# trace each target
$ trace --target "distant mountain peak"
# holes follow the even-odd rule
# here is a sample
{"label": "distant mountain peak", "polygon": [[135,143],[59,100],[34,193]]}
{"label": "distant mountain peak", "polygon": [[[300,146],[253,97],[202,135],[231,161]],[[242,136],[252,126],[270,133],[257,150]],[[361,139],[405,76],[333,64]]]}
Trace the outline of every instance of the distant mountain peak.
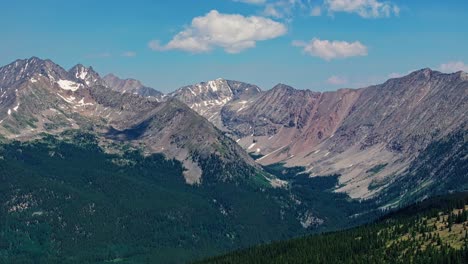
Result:
{"label": "distant mountain peak", "polygon": [[10,86],[16,83],[22,82],[26,80],[30,79],[34,76],[39,75],[45,76],[53,81],[57,81],[63,79],[67,79],[69,74],[61,67],[48,59],[44,60],[37,57],[32,57],[28,59],[23,59],[17,60],[7,65],[0,68],[0,86]]}
{"label": "distant mountain peak", "polygon": [[112,73],[109,73],[103,77],[104,80],[109,81],[118,81],[131,82],[135,84],[136,85],[141,86],[145,86],[139,80],[132,78],[121,78],[116,75]]}
{"label": "distant mountain peak", "polygon": [[119,78],[119,77],[112,73],[109,73],[107,74],[102,78]]}
{"label": "distant mountain peak", "polygon": [[103,80],[107,86],[111,88],[112,90],[117,91],[123,93],[129,93],[147,97],[151,97],[155,98],[159,100],[163,98],[164,94],[151,87],[147,87],[138,80],[130,78],[124,79],[120,78],[114,74],[111,73],[104,76]]}
{"label": "distant mountain peak", "polygon": [[423,68],[421,69],[416,71],[416,72],[427,73],[431,73],[435,71],[428,67],[425,68]]}
{"label": "distant mountain peak", "polygon": [[409,75],[418,75],[422,76],[421,75],[427,78],[429,78],[435,73],[440,73],[436,71],[431,70],[433,69],[428,68],[425,68],[421,69],[417,71],[416,71]]}
{"label": "distant mountain peak", "polygon": [[261,91],[259,87],[246,83],[219,78],[214,80],[194,84],[185,86],[178,89],[174,92],[168,95],[185,103],[191,108],[214,124],[220,129],[224,130],[221,115],[222,110],[225,106],[238,101],[245,103],[258,95]]}
{"label": "distant mountain peak", "polygon": [[279,83],[272,88],[272,89],[281,90],[296,90],[293,87],[282,83]]}
{"label": "distant mountain peak", "polygon": [[59,66],[47,59],[41,59],[37,57],[30,57],[32,58],[24,59],[19,59],[1,68],[8,68],[13,69],[11,68],[19,69],[23,68],[25,71],[27,68],[40,67],[45,68],[49,68],[53,66]]}
{"label": "distant mountain peak", "polygon": [[417,81],[415,80],[424,81],[430,81],[431,79],[440,77],[456,79],[458,78],[464,81],[468,80],[468,74],[462,71],[460,71],[452,73],[443,73],[439,71],[431,69],[432,68],[422,68],[424,69],[417,70],[410,73],[404,76],[402,76],[398,78],[388,80],[387,82],[395,81],[406,81],[410,80]]}
{"label": "distant mountain peak", "polygon": [[297,94],[295,95],[302,94],[312,93],[313,92],[309,90],[303,90],[295,89],[294,87],[284,84],[280,83],[276,85],[271,89],[271,93],[278,94],[290,95]]}
{"label": "distant mountain peak", "polygon": [[99,85],[103,85],[104,83],[97,72],[95,72],[93,68],[91,66],[89,67],[85,67],[85,66],[81,64],[77,64],[69,70],[69,72],[73,77],[77,79],[85,82],[87,86]]}

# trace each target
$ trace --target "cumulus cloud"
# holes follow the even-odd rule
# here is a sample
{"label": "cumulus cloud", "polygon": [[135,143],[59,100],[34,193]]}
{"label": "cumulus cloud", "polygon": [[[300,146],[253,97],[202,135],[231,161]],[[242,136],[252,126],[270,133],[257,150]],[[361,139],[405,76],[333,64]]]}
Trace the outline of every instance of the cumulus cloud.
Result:
{"label": "cumulus cloud", "polygon": [[352,43],[344,41],[337,41],[321,40],[317,38],[313,38],[310,42],[298,41],[293,41],[292,45],[296,47],[301,47],[304,53],[312,56],[319,57],[325,60],[329,61],[333,59],[345,58],[349,57],[362,56],[366,56],[368,53],[368,48],[359,41],[352,42]]}
{"label": "cumulus cloud", "polygon": [[389,2],[380,2],[377,0],[325,0],[324,4],[330,13],[338,12],[355,13],[364,18],[368,18],[389,17],[392,15],[399,15],[400,10],[398,6]]}
{"label": "cumulus cloud", "polygon": [[454,61],[450,62],[444,63],[439,66],[439,70],[446,73],[451,73],[461,71],[468,72],[468,65],[461,61]]}
{"label": "cumulus cloud", "polygon": [[327,79],[327,83],[333,85],[343,85],[348,83],[348,80],[345,78],[340,76],[334,75]]}
{"label": "cumulus cloud", "polygon": [[216,47],[220,47],[229,53],[238,53],[246,49],[255,47],[257,41],[262,41],[276,38],[287,33],[287,27],[283,24],[264,17],[254,16],[247,17],[237,14],[223,14],[213,10],[204,16],[194,18],[190,26],[177,34],[166,45],[162,45],[158,40],[153,40],[148,44],[150,48],[156,51],[181,50],[196,53],[201,53],[210,51]]}

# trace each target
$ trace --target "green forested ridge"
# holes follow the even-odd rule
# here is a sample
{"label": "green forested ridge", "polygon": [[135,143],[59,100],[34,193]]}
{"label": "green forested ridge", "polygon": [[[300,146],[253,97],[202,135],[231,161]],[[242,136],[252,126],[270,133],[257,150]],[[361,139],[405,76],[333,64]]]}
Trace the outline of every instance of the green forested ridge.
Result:
{"label": "green forested ridge", "polygon": [[217,264],[230,263],[368,263],[468,263],[468,193],[462,193],[443,197],[436,197],[393,213],[372,224],[367,225],[348,230],[311,236],[267,245],[263,245],[206,260],[198,263],[213,263]]}
{"label": "green forested ridge", "polygon": [[[259,175],[246,176],[235,181],[215,181],[217,175],[204,175],[208,180],[198,187],[185,184],[181,164],[174,160],[167,160],[161,155],[144,156],[137,150],[118,144],[109,147],[119,149],[118,154],[105,153],[93,135],[76,132],[64,135],[62,139],[45,135],[43,139],[27,142],[12,142],[4,140],[0,147],[0,257],[0,263],[100,263],[108,261],[118,261],[126,263],[179,263],[254,245],[325,230],[331,230],[362,223],[363,219],[349,217],[366,209],[368,205],[353,201],[348,201],[347,197],[326,191],[330,187],[315,184],[315,179],[300,178],[287,189],[267,187]],[[216,159],[206,159],[204,165],[209,173],[222,173],[216,165]],[[309,228],[304,228],[300,222],[315,219]],[[328,205],[332,201],[341,205],[336,207]],[[311,185],[317,192],[306,192]]]}

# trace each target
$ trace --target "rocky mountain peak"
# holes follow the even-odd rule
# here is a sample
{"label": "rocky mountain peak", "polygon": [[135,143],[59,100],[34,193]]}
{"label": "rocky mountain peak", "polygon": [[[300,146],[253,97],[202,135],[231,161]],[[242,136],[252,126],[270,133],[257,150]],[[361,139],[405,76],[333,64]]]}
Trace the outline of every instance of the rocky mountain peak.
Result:
{"label": "rocky mountain peak", "polygon": [[226,80],[226,81],[231,89],[234,99],[248,100],[251,99],[262,92],[262,91],[258,86],[243,82],[236,81],[230,80]]}
{"label": "rocky mountain peak", "polygon": [[467,74],[461,71],[454,73],[443,73],[429,68],[425,68],[409,73],[408,75],[397,78],[391,79],[384,83],[384,86],[379,86],[393,89],[398,90],[403,88],[412,90],[417,89],[429,85],[436,85],[440,82],[449,82],[464,81],[468,80]]}
{"label": "rocky mountain peak", "polygon": [[[302,90],[296,89],[288,85],[282,84],[280,83],[275,86],[269,91],[266,94],[270,96],[280,96],[277,98],[281,98],[284,100],[290,100],[291,98],[295,98],[298,100],[302,100],[306,97],[316,97],[321,93],[317,92],[314,92],[310,90]],[[286,96],[285,99],[281,97]]]}
{"label": "rocky mountain peak", "polygon": [[138,80],[130,78],[125,79],[121,79],[117,76],[111,73],[103,77],[104,80],[109,84],[116,85],[119,83],[121,83],[128,86],[137,88],[138,87],[143,87],[144,85]]}
{"label": "rocky mountain peak", "polygon": [[434,71],[432,69],[428,68],[425,68],[421,69],[415,72],[417,72],[423,74],[427,76],[433,73]]}
{"label": "rocky mountain peak", "polygon": [[81,64],[77,64],[69,70],[69,73],[75,78],[79,80],[83,81],[89,86],[99,85],[103,85],[105,83],[104,82],[99,75],[92,67],[86,67]]}
{"label": "rocky mountain peak", "polygon": [[296,89],[290,86],[285,84],[280,83],[276,85],[271,89],[271,93],[272,92],[276,94],[291,94],[301,90],[296,90]]}
{"label": "rocky mountain peak", "polygon": [[208,81],[207,83],[211,90],[211,91],[216,92],[219,90],[223,90],[224,89],[229,88],[227,84],[226,80],[225,80],[221,78],[217,78],[219,79]]}
{"label": "rocky mountain peak", "polygon": [[[233,93],[226,80],[222,79],[210,80],[212,81],[203,82],[192,85],[185,86],[180,88],[171,94],[174,97],[190,105],[198,103],[206,102],[206,104],[213,103],[218,105],[223,104],[232,99]],[[220,102],[219,100],[223,100],[228,99],[224,102]]]}
{"label": "rocky mountain peak", "polygon": [[424,68],[413,72],[406,76],[401,78],[415,79],[416,81],[416,79],[423,80],[421,79],[427,80],[431,79],[433,76],[441,74],[440,72],[432,70],[433,69],[428,68]]}
{"label": "rocky mountain peak", "polygon": [[103,77],[103,81],[105,85],[111,88],[112,90],[123,93],[129,93],[147,97],[153,97],[159,100],[163,97],[163,93],[160,92],[150,87],[146,86],[139,81],[135,79],[127,78],[129,79],[122,79],[115,75],[111,73]]}
{"label": "rocky mountain peak", "polygon": [[186,86],[180,88],[169,95],[183,102],[198,113],[203,116],[214,124],[220,129],[224,130],[223,123],[221,119],[221,113],[224,107],[230,104],[237,104],[237,109],[240,109],[246,106],[249,101],[262,91],[257,86],[246,83],[218,78],[218,79]]}
{"label": "rocky mountain peak", "polygon": [[199,83],[182,87],[175,91],[172,95],[179,99],[185,102],[190,101],[202,101],[218,99],[219,100],[224,100],[228,98],[231,100],[239,99],[247,95],[251,97],[261,92],[261,89],[257,86],[247,83],[223,79],[224,78],[219,78],[214,80]]}
{"label": "rocky mountain peak", "polygon": [[36,57],[32,57],[28,59],[18,60],[0,68],[0,86],[10,86],[16,83],[21,82],[32,77],[36,75],[41,75],[47,77],[53,81],[67,78],[68,74],[63,68],[49,60],[43,60]]}

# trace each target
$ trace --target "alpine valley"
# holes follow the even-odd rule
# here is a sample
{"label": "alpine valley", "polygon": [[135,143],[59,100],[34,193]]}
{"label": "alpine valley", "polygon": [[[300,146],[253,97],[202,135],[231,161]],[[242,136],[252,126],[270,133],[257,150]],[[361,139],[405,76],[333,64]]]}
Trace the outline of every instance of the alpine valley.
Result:
{"label": "alpine valley", "polygon": [[[251,246],[305,235],[339,230],[373,222],[387,212],[431,197],[468,190],[468,74],[462,71],[450,74],[424,69],[370,87],[324,92],[298,90],[282,83],[266,91],[253,84],[221,79],[185,86],[166,95],[133,79],[122,79],[112,74],[102,77],[90,67],[79,65],[67,70],[51,61],[33,57],[16,61],[0,68],[0,245],[0,263],[180,263],[193,261]],[[367,229],[352,229],[347,237],[361,236]],[[232,254],[231,259],[256,259],[250,255],[245,258]],[[368,229],[388,228],[383,222]],[[319,243],[320,239],[313,238],[306,243]]]}

